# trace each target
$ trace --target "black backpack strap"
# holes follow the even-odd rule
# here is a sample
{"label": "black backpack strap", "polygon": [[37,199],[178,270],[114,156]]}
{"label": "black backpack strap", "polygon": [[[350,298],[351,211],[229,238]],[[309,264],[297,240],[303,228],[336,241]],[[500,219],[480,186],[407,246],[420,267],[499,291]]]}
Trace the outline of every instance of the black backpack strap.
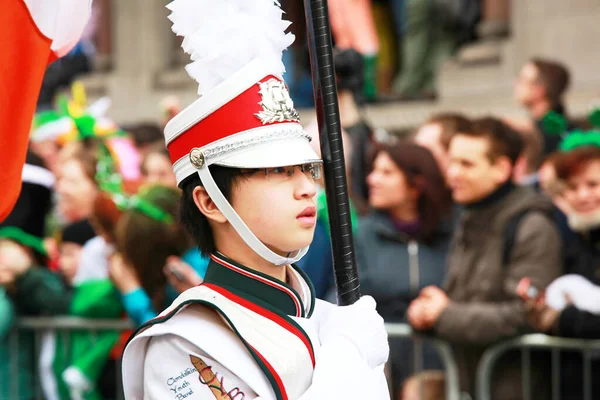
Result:
{"label": "black backpack strap", "polygon": [[510,218],[505,228],[504,233],[504,244],[502,258],[502,265],[504,269],[507,266],[514,246],[518,229],[521,222],[528,213],[533,212],[540,212],[537,210],[526,209],[521,211]]}

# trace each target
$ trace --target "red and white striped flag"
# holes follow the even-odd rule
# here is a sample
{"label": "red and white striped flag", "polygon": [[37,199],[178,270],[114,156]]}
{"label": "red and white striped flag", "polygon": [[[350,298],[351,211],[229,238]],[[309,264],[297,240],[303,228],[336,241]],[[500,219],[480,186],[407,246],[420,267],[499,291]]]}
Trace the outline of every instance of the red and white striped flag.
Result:
{"label": "red and white striped flag", "polygon": [[2,191],[0,195],[0,222],[10,213],[19,195],[21,188],[21,177],[27,149],[30,128],[43,78],[47,65],[65,54],[78,42],[90,16],[92,0],[3,0],[0,15],[0,187]]}

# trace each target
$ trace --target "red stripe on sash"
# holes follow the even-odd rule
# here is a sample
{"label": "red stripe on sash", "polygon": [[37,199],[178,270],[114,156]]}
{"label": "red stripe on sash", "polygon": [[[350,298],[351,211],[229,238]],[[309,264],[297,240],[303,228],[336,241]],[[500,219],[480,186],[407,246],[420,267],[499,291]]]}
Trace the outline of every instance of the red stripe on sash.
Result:
{"label": "red stripe on sash", "polygon": [[296,336],[305,344],[310,356],[313,368],[315,365],[315,359],[312,347],[307,337],[297,328],[278,315],[264,308],[258,306],[249,301],[226,290],[218,286],[208,283],[203,283],[202,286],[208,287],[232,301],[266,318],[271,320],[284,328]]}
{"label": "red stripe on sash", "polygon": [[272,366],[260,352],[259,352],[252,346],[248,343],[248,346],[252,348],[252,349],[260,359],[265,365],[272,375],[276,382],[279,388],[279,390],[282,396],[283,400],[288,400],[288,396],[283,383],[280,377]]}

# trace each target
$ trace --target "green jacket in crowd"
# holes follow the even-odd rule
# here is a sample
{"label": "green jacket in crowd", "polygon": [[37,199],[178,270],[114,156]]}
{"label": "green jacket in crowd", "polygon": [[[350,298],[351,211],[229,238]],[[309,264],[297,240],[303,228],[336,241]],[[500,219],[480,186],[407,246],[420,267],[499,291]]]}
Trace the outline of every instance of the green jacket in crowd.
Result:
{"label": "green jacket in crowd", "polygon": [[0,360],[4,360],[0,364],[0,399],[11,399],[19,400],[32,398],[33,394],[32,385],[33,380],[32,373],[34,369],[33,348],[33,339],[31,334],[22,334],[16,335],[16,331],[12,330],[16,312],[13,302],[4,289],[0,287]]}
{"label": "green jacket in crowd", "polygon": [[[55,381],[57,392],[53,394],[61,399],[80,398],[87,400],[101,400],[96,387],[96,383],[120,335],[119,331],[100,331],[93,333],[86,330],[66,332],[48,332],[42,351],[51,352],[53,361],[51,365],[42,366],[42,380],[46,382]],[[118,292],[111,282],[107,279],[85,281],[70,289],[59,276],[43,268],[32,268],[17,280],[17,300],[27,312],[35,312],[53,316],[66,315],[94,319],[117,319],[123,316],[123,310]]]}

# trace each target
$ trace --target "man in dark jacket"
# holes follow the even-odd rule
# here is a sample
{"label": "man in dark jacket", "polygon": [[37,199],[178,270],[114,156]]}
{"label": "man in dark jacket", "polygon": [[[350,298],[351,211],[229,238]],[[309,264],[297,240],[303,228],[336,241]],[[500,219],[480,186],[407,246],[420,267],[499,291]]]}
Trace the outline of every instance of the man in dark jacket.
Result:
{"label": "man in dark jacket", "polygon": [[[419,298],[412,303],[408,311],[409,321],[416,330],[433,330],[435,335],[452,343],[459,372],[461,389],[474,395],[475,379],[478,362],[486,348],[498,341],[516,336],[525,332],[527,325],[525,306],[516,293],[517,283],[524,277],[529,277],[536,287],[545,288],[560,272],[560,238],[549,214],[552,208],[552,204],[529,188],[513,186],[511,178],[515,161],[521,152],[523,144],[519,134],[500,121],[492,118],[483,118],[474,122],[470,132],[460,132],[450,142],[450,164],[447,177],[455,201],[466,207],[453,237],[448,259],[448,272],[444,291],[436,287],[429,287],[422,290]],[[493,399],[521,399],[520,356],[509,353],[498,362],[492,391]],[[506,230],[518,219],[507,255]],[[532,370],[532,387],[540,395],[539,376]]]}

